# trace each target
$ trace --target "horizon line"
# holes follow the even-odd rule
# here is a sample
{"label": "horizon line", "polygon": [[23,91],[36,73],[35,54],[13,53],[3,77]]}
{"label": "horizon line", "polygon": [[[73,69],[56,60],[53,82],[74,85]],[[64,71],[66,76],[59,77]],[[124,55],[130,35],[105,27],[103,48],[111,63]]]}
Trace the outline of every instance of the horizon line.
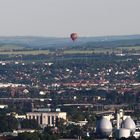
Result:
{"label": "horizon line", "polygon": [[[10,37],[8,38],[13,37],[36,37],[49,38],[69,38],[70,36],[65,37],[67,36],[53,36],[39,35],[0,35],[0,37],[8,37],[6,38]],[[96,37],[94,38],[103,37],[115,37],[128,36],[140,36],[140,34],[124,34],[118,35],[120,34],[116,35],[118,34],[114,35],[101,35],[93,36],[95,35],[88,36],[84,35],[86,36],[82,36],[78,35],[79,38],[85,38]]]}

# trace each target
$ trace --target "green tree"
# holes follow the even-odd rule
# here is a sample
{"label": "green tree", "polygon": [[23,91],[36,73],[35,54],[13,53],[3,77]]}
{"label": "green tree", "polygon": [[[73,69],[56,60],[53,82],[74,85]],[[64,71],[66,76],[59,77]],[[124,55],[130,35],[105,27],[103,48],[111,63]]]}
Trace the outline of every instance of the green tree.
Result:
{"label": "green tree", "polygon": [[8,116],[5,114],[1,115],[0,116],[0,132],[6,132],[11,131],[18,128],[18,124],[19,124],[17,119],[10,115],[11,116]]}
{"label": "green tree", "polygon": [[22,133],[18,135],[18,136],[13,139],[14,140],[57,140],[58,138],[54,135],[50,135],[45,133],[33,132],[35,133],[30,133],[24,132],[26,133]]}
{"label": "green tree", "polygon": [[49,126],[48,126],[44,128],[44,133],[46,134],[53,135],[53,132],[51,127]]}
{"label": "green tree", "polygon": [[25,119],[21,121],[21,128],[25,128],[28,129],[26,128],[31,129],[40,129],[40,126],[39,126],[37,121],[33,119],[29,120],[30,119]]}

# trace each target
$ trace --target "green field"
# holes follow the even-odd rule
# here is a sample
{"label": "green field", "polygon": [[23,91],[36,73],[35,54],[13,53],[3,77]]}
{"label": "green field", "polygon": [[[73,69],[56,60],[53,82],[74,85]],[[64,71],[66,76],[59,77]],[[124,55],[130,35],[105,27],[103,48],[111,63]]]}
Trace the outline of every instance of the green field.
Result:
{"label": "green field", "polygon": [[5,51],[0,51],[0,54],[11,55],[33,55],[46,54],[46,55],[50,53],[49,52],[48,50],[31,50],[29,51],[7,51],[3,52]]}
{"label": "green field", "polygon": [[21,46],[15,45],[1,45],[0,48],[0,54],[7,55],[36,55],[43,54],[47,55],[51,53],[53,54],[54,53],[70,54],[87,54],[102,53],[113,53],[111,52],[117,53],[121,53],[123,49],[124,50],[129,50],[127,51],[136,50],[140,50],[140,46],[125,47],[109,48],[95,48],[91,50],[82,50],[78,49],[80,50],[75,49],[74,51],[74,49],[68,50],[63,50],[65,51],[60,50],[59,52],[51,52],[48,50],[31,50],[30,48],[28,49]]}
{"label": "green field", "polygon": [[0,51],[5,51],[18,50],[24,49],[24,47],[16,45],[0,45]]}
{"label": "green field", "polygon": [[95,51],[90,51],[78,50],[67,50],[62,53],[67,54],[91,54]]}
{"label": "green field", "polygon": [[64,54],[90,54],[99,53],[97,54],[102,53],[106,53],[104,54],[109,53],[115,52],[116,53],[121,53],[121,49],[117,49],[107,48],[96,48],[93,50],[87,50],[89,51],[85,50],[87,51],[81,50],[70,50],[64,51]]}
{"label": "green field", "polygon": [[131,46],[129,47],[118,47],[118,49],[122,49],[131,50],[140,50],[140,46]]}
{"label": "green field", "polygon": [[129,51],[134,50],[138,51],[136,50],[140,50],[140,46],[132,46],[130,47],[129,45],[128,47],[124,47],[110,48],[94,48],[94,49],[90,51],[91,50],[86,51],[82,50],[68,50],[64,51],[64,54],[86,54],[101,53],[109,53],[109,54],[113,52],[116,53],[122,53],[122,50],[128,50]]}

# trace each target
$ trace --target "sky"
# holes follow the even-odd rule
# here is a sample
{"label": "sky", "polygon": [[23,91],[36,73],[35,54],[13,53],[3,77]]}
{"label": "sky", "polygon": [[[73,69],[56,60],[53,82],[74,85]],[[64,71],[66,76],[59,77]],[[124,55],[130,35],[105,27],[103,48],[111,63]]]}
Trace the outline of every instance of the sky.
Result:
{"label": "sky", "polygon": [[73,32],[77,32],[81,36],[94,36],[117,35],[123,35],[136,34],[140,34],[140,0],[0,0],[0,36],[26,36],[24,35],[33,36],[65,37],[69,36],[69,34]]}

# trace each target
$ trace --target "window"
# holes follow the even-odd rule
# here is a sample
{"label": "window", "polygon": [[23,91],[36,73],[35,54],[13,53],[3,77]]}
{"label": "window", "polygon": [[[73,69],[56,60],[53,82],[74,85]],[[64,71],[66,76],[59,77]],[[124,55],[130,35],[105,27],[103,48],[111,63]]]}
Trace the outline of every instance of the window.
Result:
{"label": "window", "polygon": [[54,116],[52,116],[52,124],[54,127]]}
{"label": "window", "polygon": [[48,116],[48,125],[50,125],[50,116]]}

